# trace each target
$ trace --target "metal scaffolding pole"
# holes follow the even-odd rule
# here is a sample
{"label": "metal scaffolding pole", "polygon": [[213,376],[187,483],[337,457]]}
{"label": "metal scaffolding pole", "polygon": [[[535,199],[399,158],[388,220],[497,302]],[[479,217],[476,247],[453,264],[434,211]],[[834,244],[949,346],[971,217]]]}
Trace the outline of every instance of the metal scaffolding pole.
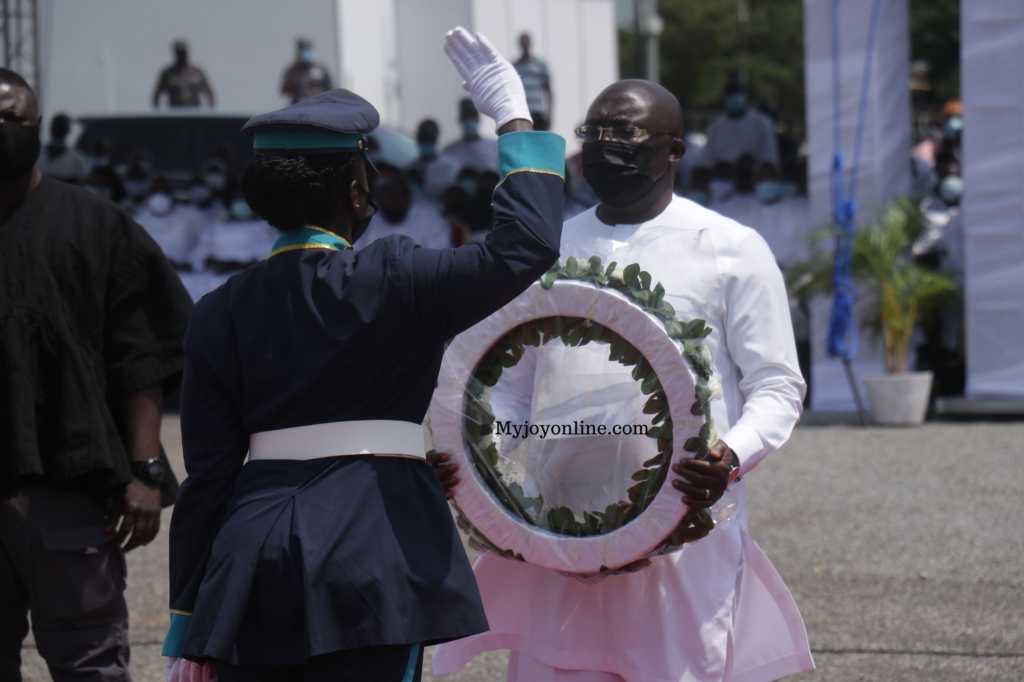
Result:
{"label": "metal scaffolding pole", "polygon": [[42,83],[42,74],[40,58],[40,40],[38,0],[0,0],[0,38],[3,42],[3,66],[20,74],[36,91],[37,97],[41,97]]}
{"label": "metal scaffolding pole", "polygon": [[645,56],[644,77],[648,80],[660,83],[659,38],[664,28],[664,22],[658,11],[658,0],[636,0],[636,22],[638,30],[638,42],[642,42]]}

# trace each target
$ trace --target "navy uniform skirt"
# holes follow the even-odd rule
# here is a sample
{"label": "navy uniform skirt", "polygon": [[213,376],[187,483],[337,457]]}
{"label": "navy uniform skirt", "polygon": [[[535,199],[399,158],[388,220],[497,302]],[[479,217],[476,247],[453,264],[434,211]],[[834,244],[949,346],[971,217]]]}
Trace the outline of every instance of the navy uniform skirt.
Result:
{"label": "navy uniform skirt", "polygon": [[245,464],[212,549],[183,648],[185,656],[211,657],[232,665],[301,665],[309,658],[343,650],[390,645],[434,644],[483,632],[488,629],[477,586],[441,487],[429,465],[421,460],[391,457],[353,456],[299,461],[261,460]]}

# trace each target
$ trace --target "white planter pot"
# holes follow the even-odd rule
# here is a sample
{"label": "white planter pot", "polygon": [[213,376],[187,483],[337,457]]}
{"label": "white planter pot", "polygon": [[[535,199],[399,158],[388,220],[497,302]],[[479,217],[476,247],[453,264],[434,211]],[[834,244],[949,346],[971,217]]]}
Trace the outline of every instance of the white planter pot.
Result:
{"label": "white planter pot", "polygon": [[911,373],[864,378],[873,422],[878,425],[899,426],[914,426],[923,424],[927,409],[933,378],[932,372],[909,372]]}

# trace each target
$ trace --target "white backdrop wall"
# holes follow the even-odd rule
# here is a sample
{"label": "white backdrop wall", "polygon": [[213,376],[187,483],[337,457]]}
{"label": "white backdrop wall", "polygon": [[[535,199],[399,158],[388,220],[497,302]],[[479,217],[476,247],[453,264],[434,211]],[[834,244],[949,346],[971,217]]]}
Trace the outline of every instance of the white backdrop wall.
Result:
{"label": "white backdrop wall", "polygon": [[383,123],[393,125],[400,124],[401,101],[397,38],[395,32],[396,0],[337,0],[336,26],[339,43],[339,70],[342,75],[339,85],[356,93],[368,100],[378,109]]}
{"label": "white backdrop wall", "polygon": [[[464,96],[460,79],[441,49],[445,32],[458,24],[485,33],[512,61],[519,56],[518,35],[525,30],[533,36],[535,54],[548,62],[554,82],[554,131],[564,136],[573,148],[572,131],[583,119],[588,105],[603,88],[619,78],[614,0],[259,0],[43,0],[44,70],[46,74],[43,97],[47,117],[60,110],[77,115],[145,112],[150,109],[151,94],[160,70],[172,61],[170,42],[181,37],[190,43],[192,61],[206,72],[216,94],[218,112],[253,113],[272,109],[288,103],[278,90],[283,73],[294,57],[294,40],[301,36],[314,40],[317,60],[327,65],[335,82],[364,96],[380,110],[383,122],[412,131],[427,116],[441,124],[443,142],[458,138],[457,101]],[[485,122],[481,131],[493,135],[493,123]]]}
{"label": "white backdrop wall", "polygon": [[[909,16],[907,0],[882,0],[869,91],[857,194],[860,222],[870,221],[884,202],[909,191],[911,136],[910,98],[907,86],[909,62]],[[833,156],[833,94],[832,19],[831,0],[804,0],[805,78],[809,156],[808,173],[811,225],[827,225],[831,219],[830,174]],[[866,0],[841,2],[840,77],[841,138],[847,172],[851,166],[872,2]],[[819,301],[812,309],[812,409],[851,411],[856,408],[841,361],[826,356],[829,305]],[[882,350],[862,335],[861,349],[853,368],[858,378],[885,373]]]}
{"label": "white backdrop wall", "polygon": [[567,139],[570,154],[577,149],[572,130],[582,123],[590,104],[600,91],[619,78],[615,4],[613,0],[472,0],[474,29],[487,35],[501,52],[513,61],[519,57],[519,36],[524,32],[531,34],[533,54],[547,62],[552,77],[553,99],[552,130]]}
{"label": "white backdrop wall", "polygon": [[965,0],[962,5],[962,82],[965,130],[963,151],[965,239],[965,283],[967,370],[967,396],[972,397],[1001,397],[1024,398],[1024,268],[1024,4],[1018,0]]}
{"label": "white backdrop wall", "polygon": [[[458,101],[469,95],[461,87],[461,79],[442,49],[446,32],[456,26],[472,27],[472,0],[397,0],[397,29],[401,80],[401,116],[397,124],[413,133],[424,118],[432,118],[440,125],[442,143],[452,141],[461,135],[458,122]],[[489,121],[480,127],[484,133],[493,129],[493,122]]]}
{"label": "white backdrop wall", "polygon": [[45,81],[43,96],[46,117],[62,110],[73,115],[141,112],[150,110],[151,95],[160,70],[172,62],[170,42],[181,37],[190,43],[192,61],[204,70],[215,92],[218,111],[253,113],[284,105],[288,101],[279,94],[280,80],[294,56],[294,42],[299,35],[313,39],[318,59],[328,65],[334,79],[338,79],[335,0],[261,0],[258,12],[250,0],[52,0],[41,2]]}

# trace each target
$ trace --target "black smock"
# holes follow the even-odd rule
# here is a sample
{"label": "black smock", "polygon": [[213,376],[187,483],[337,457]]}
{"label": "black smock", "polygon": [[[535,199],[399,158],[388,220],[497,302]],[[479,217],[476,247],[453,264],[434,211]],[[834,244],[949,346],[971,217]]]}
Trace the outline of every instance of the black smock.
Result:
{"label": "black smock", "polygon": [[161,382],[168,391],[179,383],[184,361],[182,341],[192,302],[167,259],[146,232],[112,202],[84,190],[46,177],[0,224],[0,499],[10,498],[21,486],[46,485],[64,489],[104,490],[132,481],[129,459],[118,431],[119,404],[127,395]]}
{"label": "black smock", "polygon": [[[165,647],[165,655],[212,657],[231,664],[298,665],[310,657],[352,648],[447,641],[488,629],[477,586],[439,482],[426,461],[394,457],[350,456],[299,461],[245,460],[251,433],[358,419],[422,423],[435,386],[446,340],[485,318],[523,291],[557,260],[561,228],[563,140],[548,133],[513,133],[502,137],[505,178],[494,194],[495,228],[484,243],[443,250],[422,249],[406,236],[385,237],[360,251],[296,250],[278,254],[240,273],[196,304],[187,333],[181,420],[187,479],[182,484],[171,525],[171,613],[188,618],[182,646]],[[534,154],[539,146],[558,162],[557,171],[545,171]]]}

